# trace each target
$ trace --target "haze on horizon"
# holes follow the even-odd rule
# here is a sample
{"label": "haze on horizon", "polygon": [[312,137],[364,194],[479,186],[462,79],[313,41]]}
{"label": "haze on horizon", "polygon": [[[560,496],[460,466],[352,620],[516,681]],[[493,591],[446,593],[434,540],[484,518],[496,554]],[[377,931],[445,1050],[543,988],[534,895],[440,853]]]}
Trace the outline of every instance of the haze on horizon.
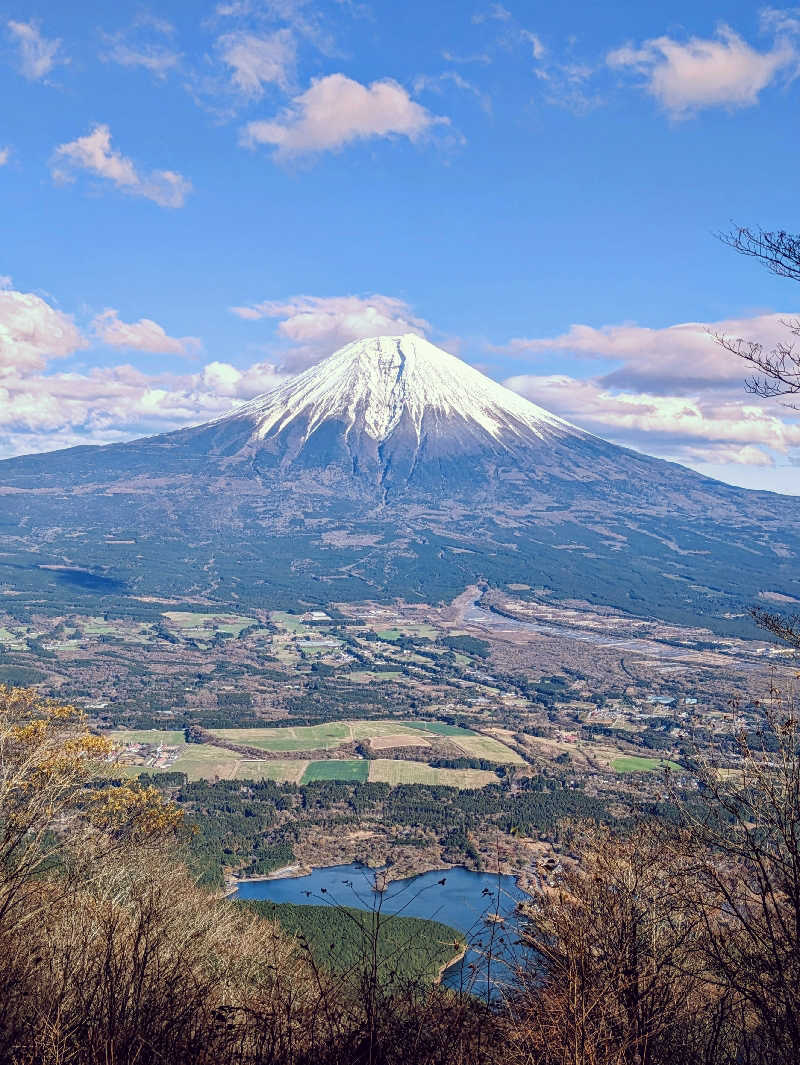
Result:
{"label": "haze on horizon", "polygon": [[209,420],[314,364],[354,338],[417,332],[543,407],[610,441],[673,460],[733,484],[797,493],[800,425],[790,410],[744,393],[745,368],[713,342],[710,330],[773,343],[798,311],[794,288],[727,250],[712,235],[734,222],[792,229],[796,144],[786,136],[797,108],[800,22],[794,10],[723,1],[712,12],[687,3],[572,7],[532,12],[524,4],[387,4],[254,0],[187,5],[170,0],[156,8],[82,0],[68,8],[45,0],[32,7],[9,7],[0,26],[0,84],[10,107],[0,139],[0,188],[6,213],[0,284],[0,457],[143,436]]}

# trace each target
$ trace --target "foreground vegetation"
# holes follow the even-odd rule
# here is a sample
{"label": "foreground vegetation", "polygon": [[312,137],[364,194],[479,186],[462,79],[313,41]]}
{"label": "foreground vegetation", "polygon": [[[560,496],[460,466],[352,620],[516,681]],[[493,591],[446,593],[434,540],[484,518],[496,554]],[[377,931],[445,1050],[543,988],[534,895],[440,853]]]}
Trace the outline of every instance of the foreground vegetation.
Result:
{"label": "foreground vegetation", "polygon": [[[762,742],[740,735],[740,772],[722,777],[711,764],[697,766],[699,789],[691,803],[673,798],[673,819],[571,829],[574,854],[556,885],[539,893],[528,910],[524,938],[536,953],[536,964],[519,970],[515,991],[496,1004],[413,980],[364,924],[364,952],[353,946],[335,975],[284,924],[200,890],[180,860],[181,810],[154,788],[97,780],[95,766],[108,749],[73,708],[38,699],[31,691],[0,690],[0,1059],[18,1065],[378,1065],[734,1065],[794,1065],[800,1058],[800,736],[794,705],[776,692],[765,710]],[[314,788],[357,787],[323,782]]]}

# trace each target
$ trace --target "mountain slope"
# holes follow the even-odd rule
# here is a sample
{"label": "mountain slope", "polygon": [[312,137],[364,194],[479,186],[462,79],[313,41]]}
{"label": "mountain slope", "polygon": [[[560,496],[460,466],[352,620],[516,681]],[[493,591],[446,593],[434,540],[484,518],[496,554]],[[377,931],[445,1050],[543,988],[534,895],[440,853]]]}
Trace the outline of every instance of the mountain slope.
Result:
{"label": "mountain slope", "polygon": [[[0,583],[46,597],[109,594],[119,610],[130,595],[175,595],[280,605],[364,598],[449,598],[477,579],[549,588],[553,594],[607,603],[636,613],[689,621],[702,616],[720,630],[736,631],[747,606],[766,590],[800,598],[800,500],[724,486],[678,466],[607,443],[550,414],[416,336],[357,341],[282,386],[207,424],[131,443],[29,456],[0,463]],[[83,591],[68,575],[77,568],[121,583]],[[43,571],[41,565],[74,568]]]}

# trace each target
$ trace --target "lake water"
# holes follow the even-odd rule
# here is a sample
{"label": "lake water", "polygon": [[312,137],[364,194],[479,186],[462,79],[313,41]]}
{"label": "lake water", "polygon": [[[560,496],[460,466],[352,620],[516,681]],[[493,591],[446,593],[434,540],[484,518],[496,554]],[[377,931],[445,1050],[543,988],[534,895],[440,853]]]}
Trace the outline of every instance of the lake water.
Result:
{"label": "lake water", "polygon": [[[240,883],[235,898],[282,902],[350,906],[368,910],[380,907],[381,912],[439,920],[461,932],[470,946],[465,957],[445,971],[443,984],[456,989],[469,989],[478,995],[496,994],[511,982],[511,963],[522,954],[517,941],[519,929],[515,909],[517,902],[530,897],[516,885],[512,877],[473,872],[464,868],[434,871],[408,879],[391,882],[383,893],[373,891],[374,871],[358,864],[317,869],[307,876]],[[501,922],[487,922],[486,917],[493,914],[503,918]]]}

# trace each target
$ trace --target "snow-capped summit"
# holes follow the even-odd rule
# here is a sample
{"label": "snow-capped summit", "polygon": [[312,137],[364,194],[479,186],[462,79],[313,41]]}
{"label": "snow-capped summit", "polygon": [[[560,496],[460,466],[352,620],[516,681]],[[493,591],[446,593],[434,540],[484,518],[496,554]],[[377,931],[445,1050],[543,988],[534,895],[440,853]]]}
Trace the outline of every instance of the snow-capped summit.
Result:
{"label": "snow-capped summit", "polygon": [[[144,602],[161,602],[164,594],[267,608],[364,600],[448,601],[479,582],[610,605],[633,614],[716,624],[729,635],[764,590],[798,595],[800,501],[725,486],[676,465],[619,447],[567,424],[416,335],[380,337],[350,344],[309,370],[214,422],[131,442],[22,457],[0,462],[0,536],[18,580],[34,600],[51,575],[103,566],[102,596],[136,595]],[[30,536],[26,554],[20,553],[20,536]]]}
{"label": "snow-capped summit", "polygon": [[456,436],[478,438],[485,436],[495,447],[527,442],[532,435],[539,440],[566,435],[581,435],[581,431],[492,380],[454,356],[413,333],[354,341],[293,379],[260,396],[222,418],[217,423],[250,421],[254,437],[261,442],[296,429],[305,443],[328,423],[335,423],[345,440],[367,439],[383,446],[396,434],[420,447],[434,437]]}

